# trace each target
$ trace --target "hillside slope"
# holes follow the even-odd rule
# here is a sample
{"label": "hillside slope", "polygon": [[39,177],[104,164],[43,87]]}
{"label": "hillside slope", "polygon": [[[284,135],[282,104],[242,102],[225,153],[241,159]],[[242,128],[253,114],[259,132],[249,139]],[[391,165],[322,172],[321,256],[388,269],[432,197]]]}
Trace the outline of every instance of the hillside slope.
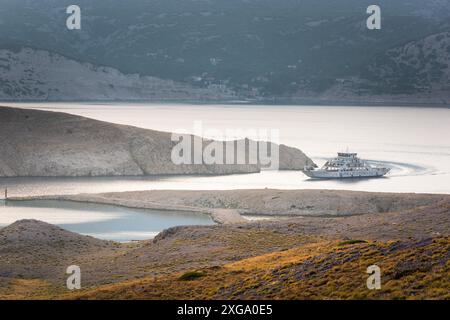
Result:
{"label": "hillside slope", "polygon": [[[220,299],[258,300],[269,299],[292,299],[296,300],[309,299],[450,299],[450,253],[450,239],[444,237],[417,241],[363,242],[359,244],[347,244],[347,242],[323,242],[246,259],[219,267],[202,269],[157,279],[149,278],[141,279],[98,288],[83,293],[67,294],[65,298],[90,299]],[[365,269],[372,265],[378,265],[382,271],[381,290],[368,290],[366,283],[368,276]]]}
{"label": "hillside slope", "polygon": [[[223,174],[257,172],[261,169],[261,165],[249,163],[220,165],[197,164],[191,165],[187,164],[177,165],[172,162],[171,157],[172,150],[176,143],[171,140],[171,134],[167,133],[108,123],[72,115],[62,113],[0,107],[0,176],[98,176],[176,174]],[[280,145],[280,169],[301,169],[307,164],[312,164],[311,160],[299,150]],[[204,147],[211,141],[203,141]]]}
{"label": "hillside slope", "polygon": [[190,85],[148,76],[142,76],[138,74],[124,74],[113,68],[95,66],[89,63],[81,63],[55,53],[27,48],[23,48],[17,52],[6,50],[0,50],[0,101],[17,100],[23,101],[30,100],[60,101],[69,100],[99,100],[103,101],[114,100],[124,100],[128,101],[137,100],[181,100],[185,99],[200,100],[231,100],[236,98],[233,92],[225,88],[213,87],[206,88],[194,87]]}
{"label": "hillside slope", "polygon": [[[125,299],[132,298],[147,299],[164,298],[168,299],[213,298],[231,299],[236,298],[260,299],[273,298],[306,299],[341,298],[345,299],[362,298],[378,299],[431,298],[448,299],[450,217],[450,204],[448,196],[446,200],[425,204],[419,199],[415,208],[400,209],[392,206],[392,211],[340,217],[305,217],[231,225],[197,226],[179,226],[162,231],[153,241],[142,241],[123,244],[107,242],[79,236],[37,221],[20,221],[0,231],[0,298],[54,298]],[[65,268],[73,264],[79,265],[83,271],[82,285],[84,291],[72,293],[65,290]],[[382,290],[374,292],[365,288],[366,267],[376,263],[382,270]],[[374,193],[373,198],[385,196]]]}
{"label": "hillside slope", "polygon": [[51,278],[56,277],[60,279],[64,279],[65,269],[55,261],[64,261],[67,267],[72,264],[74,257],[87,257],[105,252],[113,253],[118,248],[113,242],[105,241],[77,234],[46,223],[34,220],[20,220],[4,228],[0,229],[0,263],[0,278],[20,278],[32,272],[35,278]]}
{"label": "hillside slope", "polygon": [[[0,44],[3,70],[0,75],[4,90],[0,90],[0,99],[70,100],[83,99],[206,99],[211,100],[234,99],[276,99],[330,103],[350,101],[361,103],[448,103],[448,77],[440,75],[439,69],[449,69],[448,50],[450,2],[443,0],[376,1],[382,11],[382,30],[367,30],[366,23],[368,6],[375,4],[369,0],[245,0],[186,1],[182,0],[164,0],[123,2],[118,0],[105,1],[78,0],[82,15],[82,30],[70,31],[66,29],[66,9],[72,2],[57,0],[34,1],[26,0],[3,0],[0,9]],[[419,49],[415,58],[403,55],[412,45]],[[85,65],[74,61],[86,62],[92,65]]]}

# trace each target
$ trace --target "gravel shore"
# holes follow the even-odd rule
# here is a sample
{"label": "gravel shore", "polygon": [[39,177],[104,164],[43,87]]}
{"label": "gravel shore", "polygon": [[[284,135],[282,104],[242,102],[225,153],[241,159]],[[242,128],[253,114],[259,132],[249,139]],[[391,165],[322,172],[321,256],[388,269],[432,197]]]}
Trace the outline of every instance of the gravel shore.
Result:
{"label": "gravel shore", "polygon": [[113,193],[45,196],[13,199],[14,200],[60,200],[113,205],[135,208],[192,212],[208,214],[219,224],[242,223],[248,221],[240,215],[255,215],[281,217],[309,216],[314,217],[334,217],[402,211],[433,204],[450,199],[450,195],[422,194],[402,194],[323,190],[278,190],[264,189],[258,190],[204,191],[142,191]]}

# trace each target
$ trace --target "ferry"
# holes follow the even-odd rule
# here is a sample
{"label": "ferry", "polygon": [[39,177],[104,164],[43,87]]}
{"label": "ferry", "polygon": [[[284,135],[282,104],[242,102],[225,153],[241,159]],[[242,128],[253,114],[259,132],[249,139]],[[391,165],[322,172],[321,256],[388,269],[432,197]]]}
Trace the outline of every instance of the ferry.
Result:
{"label": "ferry", "polygon": [[337,157],[330,160],[325,163],[322,168],[318,169],[313,166],[306,166],[302,172],[307,176],[316,179],[333,179],[356,178],[363,178],[382,177],[389,173],[390,168],[378,166],[372,166],[365,161],[357,157],[357,153],[352,153],[347,152],[343,153],[338,153]]}

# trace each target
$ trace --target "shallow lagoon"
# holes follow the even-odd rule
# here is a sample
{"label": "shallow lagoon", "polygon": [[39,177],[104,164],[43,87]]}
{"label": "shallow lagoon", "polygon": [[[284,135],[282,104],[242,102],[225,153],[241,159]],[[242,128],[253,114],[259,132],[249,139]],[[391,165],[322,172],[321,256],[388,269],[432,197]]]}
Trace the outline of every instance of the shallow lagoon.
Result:
{"label": "shallow lagoon", "polygon": [[0,228],[22,219],[34,219],[57,225],[65,229],[78,233],[95,237],[101,239],[118,241],[123,242],[137,240],[151,239],[164,229],[179,225],[210,225],[214,223],[208,215],[184,212],[180,212],[156,210],[144,210],[121,207],[64,201],[33,200],[31,201],[8,201],[6,205],[0,204]]}

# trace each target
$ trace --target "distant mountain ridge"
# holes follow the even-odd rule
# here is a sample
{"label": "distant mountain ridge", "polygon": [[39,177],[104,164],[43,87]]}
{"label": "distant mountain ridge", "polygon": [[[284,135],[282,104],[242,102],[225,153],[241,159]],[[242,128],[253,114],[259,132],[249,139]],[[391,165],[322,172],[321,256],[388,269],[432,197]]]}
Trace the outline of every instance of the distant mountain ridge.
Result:
{"label": "distant mountain ridge", "polygon": [[30,100],[58,101],[73,100],[98,100],[102,101],[123,100],[131,101],[136,100],[181,100],[185,99],[200,100],[231,100],[237,98],[231,90],[217,86],[211,86],[207,88],[195,87],[188,84],[147,76],[142,76],[138,74],[124,74],[116,69],[108,67],[100,67],[87,63],[78,62],[57,54],[46,51],[24,48],[17,52],[6,50],[0,50],[0,69],[2,73],[0,77],[0,100],[6,101],[17,100],[25,101]]}
{"label": "distant mountain ridge", "polygon": [[[0,79],[0,100],[28,99],[33,100],[128,100],[140,99],[147,100],[184,99],[217,101],[242,99],[251,100],[289,99],[298,100],[375,102],[384,101],[445,103],[449,101],[448,78],[450,44],[450,2],[443,0],[377,1],[382,10],[382,29],[373,31],[366,28],[366,8],[373,3],[368,0],[302,0],[223,0],[207,1],[161,0],[138,2],[78,0],[78,4],[82,9],[82,30],[70,31],[65,27],[66,7],[73,3],[65,0],[4,0],[0,9],[0,48],[8,51],[2,51]],[[33,61],[33,55],[42,59],[43,52],[64,57],[44,62],[42,67],[56,72],[37,75],[30,85],[28,69],[20,67]],[[77,79],[69,76],[61,83],[56,70],[68,75],[72,73],[83,76],[91,90],[85,90]],[[85,62],[92,65],[87,74]],[[116,81],[120,84],[116,88],[109,85]],[[77,71],[71,61],[78,61]],[[72,89],[77,84],[82,90]],[[62,65],[61,59],[68,60]],[[6,56],[5,52],[15,53]]]}

